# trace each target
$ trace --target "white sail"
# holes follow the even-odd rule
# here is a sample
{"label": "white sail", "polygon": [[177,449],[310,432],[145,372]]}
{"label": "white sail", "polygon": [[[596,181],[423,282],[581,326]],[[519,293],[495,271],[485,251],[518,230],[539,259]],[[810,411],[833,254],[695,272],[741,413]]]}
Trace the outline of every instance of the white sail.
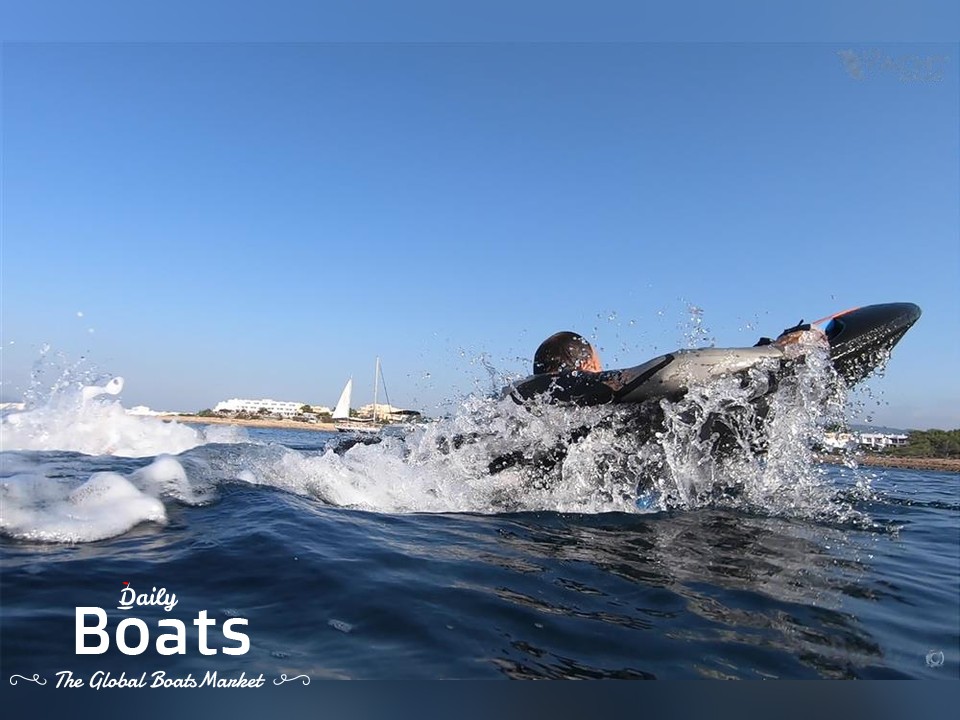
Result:
{"label": "white sail", "polygon": [[344,419],[349,418],[350,405],[352,390],[352,376],[347,382],[343,390],[332,415],[332,419]]}

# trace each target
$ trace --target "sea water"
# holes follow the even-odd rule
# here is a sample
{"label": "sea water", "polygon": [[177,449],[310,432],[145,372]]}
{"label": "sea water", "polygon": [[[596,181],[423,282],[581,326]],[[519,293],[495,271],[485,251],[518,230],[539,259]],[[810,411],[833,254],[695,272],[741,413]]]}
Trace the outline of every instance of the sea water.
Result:
{"label": "sea water", "polygon": [[[749,427],[749,389],[732,383],[666,409],[661,431],[637,447],[616,430],[616,409],[528,409],[481,397],[466,402],[457,417],[344,450],[339,435],[322,432],[189,426],[127,415],[108,382],[62,389],[14,417],[4,416],[0,521],[3,548],[0,653],[3,673],[52,678],[57,671],[176,677],[284,675],[333,678],[957,678],[960,637],[960,474],[819,465],[806,438],[833,416],[831,392],[814,374],[780,390],[767,416],[762,460],[746,448],[719,461],[705,451],[712,438],[691,431],[694,415],[741,405]],[[122,591],[131,587],[148,598],[177,597],[173,614],[186,624],[186,653],[123,653],[114,635],[132,611],[117,609]],[[491,474],[490,460],[519,449],[550,448],[586,423],[598,430],[571,444],[562,460],[537,475],[522,463]],[[105,608],[110,647],[101,655],[75,653],[77,607]],[[240,619],[250,649],[231,656],[224,626]],[[146,604],[135,609],[154,641],[166,610]],[[215,623],[204,640],[192,620],[202,613]],[[200,653],[202,641],[218,653]]]}

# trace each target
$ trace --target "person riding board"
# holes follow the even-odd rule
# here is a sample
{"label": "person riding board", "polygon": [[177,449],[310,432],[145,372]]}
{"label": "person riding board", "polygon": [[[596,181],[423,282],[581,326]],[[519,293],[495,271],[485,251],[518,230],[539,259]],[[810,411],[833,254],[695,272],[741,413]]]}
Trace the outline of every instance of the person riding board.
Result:
{"label": "person riding board", "polygon": [[[611,402],[614,394],[621,389],[622,379],[615,374],[604,373],[599,355],[595,347],[581,335],[571,331],[562,331],[553,334],[541,343],[533,357],[533,376],[507,389],[506,393],[520,404],[548,391],[551,400],[579,405],[593,405]],[[826,336],[823,331],[802,322],[787,329],[775,340],[762,337],[755,346],[771,345],[780,349],[788,360],[797,360],[813,347],[828,347]]]}
{"label": "person riding board", "polygon": [[[562,331],[553,334],[541,343],[533,355],[533,376],[504,390],[504,395],[521,405],[541,401],[579,406],[590,406],[610,403],[622,388],[624,378],[618,373],[604,373],[599,354],[595,347],[580,334],[570,331]],[[540,470],[549,470],[564,458],[569,445],[580,441],[590,433],[592,427],[584,426],[571,433],[564,442],[543,452],[531,454],[519,451],[500,456],[490,463],[489,470],[494,473],[519,464],[531,464]],[[780,349],[788,361],[795,361],[803,357],[811,348],[827,346],[827,337],[820,329],[801,322],[797,326],[785,329],[777,339],[761,338],[757,346],[772,345]],[[623,431],[637,440],[642,437],[649,439],[659,426],[659,404],[635,405],[636,411]],[[704,424],[702,432],[706,435],[717,431],[716,449],[721,450],[726,446],[732,447],[729,429],[719,416]]]}
{"label": "person riding board", "polygon": [[550,336],[536,350],[533,361],[533,374],[540,374],[547,373],[554,374],[565,371],[598,373],[602,371],[602,364],[597,351],[594,346],[579,334],[569,331],[561,331]]}
{"label": "person riding board", "polygon": [[[539,345],[533,356],[533,375],[504,389],[501,397],[508,397],[518,404],[526,406],[544,401],[575,406],[592,406],[612,403],[623,385],[623,374],[616,372],[605,372],[597,349],[580,334],[570,331],[562,331],[553,334]],[[519,465],[542,471],[549,471],[566,456],[568,447],[586,437],[594,427],[583,426],[567,434],[559,444],[549,448],[519,450],[496,457],[488,465],[491,474]],[[658,402],[618,406],[623,410],[633,410],[621,419],[623,425],[618,432],[637,442],[648,439],[656,432],[662,419]],[[785,331],[775,340],[761,338],[757,345],[773,345],[781,349],[789,360],[800,358],[812,347],[826,342],[826,337],[820,330],[802,323]],[[442,436],[437,443],[441,452],[447,452],[479,438],[477,434],[457,435],[447,438]],[[354,440],[337,447],[340,453],[361,440]],[[704,432],[716,428],[716,423],[704,423]],[[362,442],[379,442],[378,438]]]}

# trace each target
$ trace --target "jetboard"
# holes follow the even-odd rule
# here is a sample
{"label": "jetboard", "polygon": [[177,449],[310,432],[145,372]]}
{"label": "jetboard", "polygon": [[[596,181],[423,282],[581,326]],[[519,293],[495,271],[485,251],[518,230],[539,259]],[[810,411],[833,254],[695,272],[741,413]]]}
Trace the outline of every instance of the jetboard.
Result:
{"label": "jetboard", "polygon": [[[597,373],[577,372],[534,375],[513,386],[508,394],[521,404],[545,392],[552,401],[584,405],[612,403],[641,403],[649,400],[681,398],[691,387],[762,366],[776,370],[786,366],[792,358],[791,350],[765,338],[753,347],[685,349],[659,356],[634,367]],[[839,375],[850,387],[865,379],[889,357],[889,353],[921,315],[920,307],[912,303],[886,303],[853,308],[828,316],[808,325],[801,324],[785,330],[781,337],[795,331],[816,327],[823,331],[828,344],[831,362]]]}

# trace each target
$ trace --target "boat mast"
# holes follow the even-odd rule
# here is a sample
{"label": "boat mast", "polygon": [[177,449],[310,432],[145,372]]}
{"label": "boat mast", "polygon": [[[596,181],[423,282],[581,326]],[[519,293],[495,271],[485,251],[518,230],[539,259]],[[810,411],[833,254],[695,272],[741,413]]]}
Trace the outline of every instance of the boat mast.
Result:
{"label": "boat mast", "polygon": [[380,360],[378,356],[376,359],[375,379],[374,394],[373,419],[374,424],[377,420],[377,410],[378,388],[378,384],[380,373]]}

